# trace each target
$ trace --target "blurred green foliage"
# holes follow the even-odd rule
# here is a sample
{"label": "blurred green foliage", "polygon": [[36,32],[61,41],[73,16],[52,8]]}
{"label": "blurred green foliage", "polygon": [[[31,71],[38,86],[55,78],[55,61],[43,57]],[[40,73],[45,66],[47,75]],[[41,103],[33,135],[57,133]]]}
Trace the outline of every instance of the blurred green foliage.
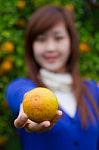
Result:
{"label": "blurred green foliage", "polygon": [[[98,78],[99,70],[99,59],[98,61],[99,53],[99,19],[99,9],[93,5],[84,0],[51,0],[0,0],[0,147],[4,148],[6,150],[11,150],[11,146],[8,146],[9,144],[10,139],[12,144],[13,136],[17,137],[15,134],[15,130],[13,126],[13,121],[10,110],[9,109],[5,101],[5,89],[8,83],[12,80],[16,78],[22,76],[23,78],[26,74],[26,69],[24,61],[24,38],[25,28],[28,20],[32,12],[39,7],[49,3],[52,4],[61,5],[66,8],[73,12],[75,16],[77,29],[78,29],[80,45],[79,47],[80,53],[80,67],[81,75],[85,77],[91,78],[96,80],[99,81],[99,76]],[[14,145],[12,149],[15,149]],[[19,149],[18,145],[17,149]]]}

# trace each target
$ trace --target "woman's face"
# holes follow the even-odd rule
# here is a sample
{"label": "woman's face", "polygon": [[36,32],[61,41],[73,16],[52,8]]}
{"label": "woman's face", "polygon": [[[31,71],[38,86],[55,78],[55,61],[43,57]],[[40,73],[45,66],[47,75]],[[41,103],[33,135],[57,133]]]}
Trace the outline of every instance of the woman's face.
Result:
{"label": "woman's face", "polygon": [[58,23],[46,32],[45,33],[38,36],[34,42],[32,46],[33,48],[34,56],[37,63],[43,68],[49,71],[60,73],[62,73],[66,72],[66,63],[70,54],[70,40],[67,30],[66,32],[66,28],[63,22],[60,22]]}

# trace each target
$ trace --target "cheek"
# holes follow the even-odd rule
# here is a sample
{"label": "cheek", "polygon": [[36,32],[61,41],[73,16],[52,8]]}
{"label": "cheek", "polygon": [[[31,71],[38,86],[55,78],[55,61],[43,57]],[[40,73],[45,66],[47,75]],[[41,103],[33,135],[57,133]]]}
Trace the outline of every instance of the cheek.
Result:
{"label": "cheek", "polygon": [[60,45],[60,47],[61,51],[64,56],[65,57],[69,57],[71,50],[70,46],[70,42],[66,42]]}
{"label": "cheek", "polygon": [[35,42],[32,46],[33,50],[35,55],[41,55],[44,51],[44,45],[37,42]]}
{"label": "cheek", "polygon": [[32,48],[34,52],[34,53],[38,53],[40,45],[39,47],[39,43],[38,45],[37,42],[34,42],[33,46],[32,44]]}
{"label": "cheek", "polygon": [[32,46],[33,52],[34,57],[37,63],[39,64],[39,57],[40,53],[39,49],[39,45],[35,42]]}
{"label": "cheek", "polygon": [[35,42],[32,46],[34,55],[35,56],[37,57],[42,54],[42,49],[43,49],[41,44]]}
{"label": "cheek", "polygon": [[41,62],[41,54],[39,50],[34,50],[34,57],[37,63],[40,64]]}
{"label": "cheek", "polygon": [[71,51],[69,42],[68,45],[66,42],[63,46],[62,44],[61,51],[61,62],[64,64],[66,64],[70,55]]}
{"label": "cheek", "polygon": [[71,43],[68,37],[67,39],[66,39],[62,40],[59,44],[60,48],[64,50],[64,49],[69,50],[70,50],[71,45],[70,47]]}

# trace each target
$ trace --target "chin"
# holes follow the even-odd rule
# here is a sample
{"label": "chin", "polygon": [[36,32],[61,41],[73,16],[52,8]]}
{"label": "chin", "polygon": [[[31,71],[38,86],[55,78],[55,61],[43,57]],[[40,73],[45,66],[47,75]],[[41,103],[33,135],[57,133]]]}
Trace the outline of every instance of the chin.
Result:
{"label": "chin", "polygon": [[44,68],[50,72],[56,73],[60,73],[61,72],[60,69],[50,68]]}
{"label": "chin", "polygon": [[61,73],[65,72],[65,67],[63,67],[57,64],[58,65],[53,64],[51,65],[47,65],[46,63],[46,67],[44,64],[42,67],[51,72],[57,73]]}

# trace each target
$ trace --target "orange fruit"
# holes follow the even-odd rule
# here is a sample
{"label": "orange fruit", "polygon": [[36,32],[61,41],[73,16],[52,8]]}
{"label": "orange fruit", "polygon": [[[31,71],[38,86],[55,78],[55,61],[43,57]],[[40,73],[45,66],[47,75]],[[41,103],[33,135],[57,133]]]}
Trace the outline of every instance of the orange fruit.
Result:
{"label": "orange fruit", "polygon": [[24,96],[23,105],[23,109],[25,113],[26,113],[29,118],[30,119],[35,122],[40,123],[40,122],[48,120],[51,121],[55,115],[58,109],[58,101],[56,95],[50,90],[46,88],[40,87],[36,88],[35,88],[30,91]]}
{"label": "orange fruit", "polygon": [[79,47],[81,52],[85,53],[89,52],[90,48],[88,44],[86,43],[80,43]]}
{"label": "orange fruit", "polygon": [[13,43],[9,41],[6,42],[1,45],[1,49],[6,52],[8,53],[13,52],[15,48]]}
{"label": "orange fruit", "polygon": [[3,62],[2,62],[1,66],[2,70],[6,71],[10,71],[11,70],[13,66],[13,62],[9,59],[7,59]]}
{"label": "orange fruit", "polygon": [[17,3],[17,8],[22,9],[24,9],[26,5],[26,2],[22,0],[18,0]]}

